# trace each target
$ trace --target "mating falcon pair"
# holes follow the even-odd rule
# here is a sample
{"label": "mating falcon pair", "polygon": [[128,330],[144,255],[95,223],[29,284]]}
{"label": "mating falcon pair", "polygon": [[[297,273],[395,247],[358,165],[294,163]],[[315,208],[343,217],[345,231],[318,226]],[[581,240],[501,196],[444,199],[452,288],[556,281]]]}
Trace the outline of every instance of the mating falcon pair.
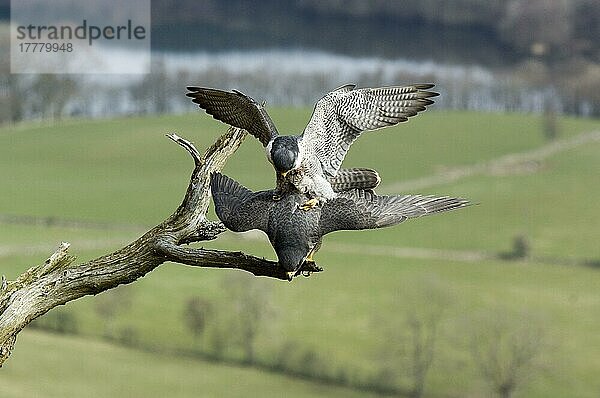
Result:
{"label": "mating falcon pair", "polygon": [[395,225],[405,220],[467,206],[469,202],[462,198],[413,195],[379,196],[372,191],[381,182],[378,173],[371,169],[340,169],[342,162],[352,143],[364,132],[398,124],[426,109],[438,94],[429,90],[434,86],[430,84],[416,84],[411,86],[355,89],[355,85],[345,85],[327,94],[317,102],[312,115],[302,134],[295,136],[281,136],[262,104],[238,91],[231,92],[199,87],[188,87],[188,97],[216,119],[247,131],[260,140],[266,151],[267,158],[276,170],[276,188],[272,190],[252,192],[228,177],[220,174],[213,175],[211,187],[216,213],[227,228],[237,232],[259,229],[266,233],[277,254],[279,263],[286,271],[290,280],[300,273],[300,269],[317,269],[312,256],[320,248],[322,236],[333,231],[371,229]]}

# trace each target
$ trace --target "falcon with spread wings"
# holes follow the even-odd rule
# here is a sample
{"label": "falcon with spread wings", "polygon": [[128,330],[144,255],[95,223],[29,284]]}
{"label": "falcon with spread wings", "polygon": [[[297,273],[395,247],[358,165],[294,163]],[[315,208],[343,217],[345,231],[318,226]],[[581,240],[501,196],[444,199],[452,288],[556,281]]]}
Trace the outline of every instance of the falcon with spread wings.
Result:
{"label": "falcon with spread wings", "polygon": [[[281,199],[282,187],[293,186],[301,193],[309,195],[307,199],[300,208],[307,210],[338,196],[331,184],[331,180],[337,177],[342,162],[352,143],[365,131],[374,130],[404,122],[433,103],[431,99],[439,94],[428,90],[432,88],[433,84],[415,84],[413,85],[355,89],[355,85],[344,85],[327,94],[316,103],[312,116],[302,134],[295,136],[284,136],[279,134],[273,122],[263,106],[250,97],[236,90],[230,92],[215,89],[198,87],[188,87],[188,97],[216,119],[236,127],[244,129],[260,140],[266,150],[267,157],[277,171],[278,188],[273,194],[273,199]],[[289,184],[281,183],[282,179]]]}
{"label": "falcon with spread wings", "polygon": [[354,189],[337,193],[335,198],[308,212],[299,210],[306,199],[306,195],[297,191],[287,193],[278,201],[272,201],[273,190],[254,192],[244,187],[232,179],[219,173],[214,173],[211,177],[211,190],[217,216],[228,229],[237,232],[259,229],[266,233],[278,257],[279,263],[286,271],[289,281],[298,274],[300,269],[305,262],[314,265],[313,255],[320,248],[322,236],[338,230],[357,230],[381,228],[398,224],[408,219],[415,218],[469,206],[469,200],[447,196],[415,195],[378,196],[371,190]]}

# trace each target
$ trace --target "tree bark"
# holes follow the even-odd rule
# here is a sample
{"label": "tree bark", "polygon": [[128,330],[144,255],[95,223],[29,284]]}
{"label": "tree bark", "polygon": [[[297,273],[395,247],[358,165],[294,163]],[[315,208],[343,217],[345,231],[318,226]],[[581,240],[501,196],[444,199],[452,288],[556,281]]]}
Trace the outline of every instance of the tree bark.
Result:
{"label": "tree bark", "polygon": [[221,223],[208,220],[206,214],[210,200],[210,173],[221,170],[229,156],[234,153],[246,136],[246,131],[231,127],[227,133],[221,136],[202,157],[192,143],[174,134],[166,135],[172,140],[187,150],[194,160],[195,164],[184,200],[171,216],[135,241],[116,251],[81,264],[74,264],[75,257],[68,254],[69,244],[64,242],[42,265],[30,268],[14,281],[7,281],[3,275],[0,290],[0,368],[10,355],[18,334],[28,323],[55,307],[87,295],[94,295],[122,284],[132,283],[168,260],[192,266],[240,269],[261,276],[287,280],[286,271],[275,262],[251,256],[244,253],[185,247],[180,245],[215,239],[225,228]]}

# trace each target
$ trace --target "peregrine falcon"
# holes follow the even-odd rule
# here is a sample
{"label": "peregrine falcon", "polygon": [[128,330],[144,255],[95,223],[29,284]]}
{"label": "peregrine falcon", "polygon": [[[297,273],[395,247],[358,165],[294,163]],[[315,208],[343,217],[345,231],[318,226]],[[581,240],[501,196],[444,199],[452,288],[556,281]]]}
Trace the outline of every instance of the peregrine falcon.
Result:
{"label": "peregrine falcon", "polygon": [[299,210],[306,199],[306,194],[295,191],[286,194],[278,201],[272,201],[273,190],[253,192],[226,176],[215,172],[211,179],[211,188],[216,214],[228,229],[237,232],[259,229],[266,233],[277,255],[280,265],[286,270],[289,280],[296,276],[304,262],[314,265],[313,255],[320,248],[322,236],[338,230],[355,230],[380,228],[398,224],[410,218],[414,218],[469,206],[469,201],[461,198],[414,195],[378,196],[373,191],[356,189],[341,192],[333,199],[309,212]]}
{"label": "peregrine falcon", "polygon": [[[302,207],[306,211],[318,204],[336,198],[336,193],[328,180],[336,175],[350,146],[363,132],[397,124],[407,120],[433,103],[430,98],[439,94],[428,90],[434,84],[417,84],[406,86],[355,89],[355,85],[349,84],[340,87],[327,94],[317,102],[312,115],[302,134],[295,136],[280,136],[273,122],[263,106],[250,97],[236,90],[231,92],[208,88],[196,87],[187,87],[189,91],[186,95],[192,98],[195,103],[216,119],[247,131],[260,140],[266,151],[267,157],[277,171],[278,188],[282,186],[278,181],[283,177],[302,193],[306,193],[309,197]],[[279,189],[273,195],[273,199],[279,199],[282,193]]]}

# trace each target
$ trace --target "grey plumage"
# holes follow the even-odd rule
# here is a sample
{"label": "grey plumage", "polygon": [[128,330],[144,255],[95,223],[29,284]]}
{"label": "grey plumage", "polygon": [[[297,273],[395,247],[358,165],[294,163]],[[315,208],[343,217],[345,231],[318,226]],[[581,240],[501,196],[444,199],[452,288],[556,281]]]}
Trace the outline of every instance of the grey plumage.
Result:
{"label": "grey plumage", "polygon": [[299,172],[288,181],[301,192],[324,201],[335,197],[335,191],[329,180],[337,175],[342,162],[352,143],[365,131],[377,129],[403,122],[420,112],[433,103],[431,99],[439,94],[429,91],[433,84],[414,84],[416,85],[355,89],[355,85],[345,85],[327,94],[316,103],[313,113],[302,134],[295,136],[279,136],[276,128],[263,106],[251,98],[237,91],[230,92],[198,87],[188,87],[189,91],[186,95],[215,118],[231,125],[245,129],[251,134],[259,139],[267,151],[267,156],[279,173],[285,176],[291,169]]}
{"label": "grey plumage", "polygon": [[277,201],[271,200],[275,190],[255,192],[249,190],[230,178],[219,173],[214,173],[211,179],[211,189],[217,215],[228,229],[238,232],[259,229],[266,233],[277,254],[281,266],[291,273],[295,273],[302,265],[320,247],[322,235],[339,230],[356,230],[380,228],[398,224],[408,219],[460,208],[470,205],[467,199],[417,195],[379,196],[369,190],[353,190],[341,192],[333,199],[307,212],[299,209],[306,199],[306,195],[296,191],[290,192]]}

